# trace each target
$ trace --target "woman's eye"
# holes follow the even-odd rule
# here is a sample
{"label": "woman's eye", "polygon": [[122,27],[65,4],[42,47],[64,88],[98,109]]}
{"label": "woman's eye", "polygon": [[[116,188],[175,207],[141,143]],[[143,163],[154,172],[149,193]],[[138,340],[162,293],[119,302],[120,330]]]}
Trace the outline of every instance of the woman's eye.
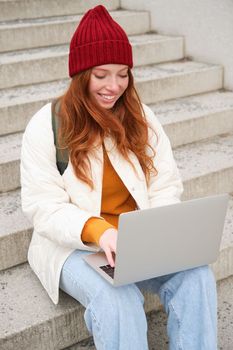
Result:
{"label": "woman's eye", "polygon": [[[104,79],[105,78],[105,74],[104,76],[98,75],[95,74],[95,76],[94,74],[95,78],[100,79]],[[128,76],[128,74],[123,74],[125,75],[119,75],[120,78],[127,78]]]}
{"label": "woman's eye", "polygon": [[102,76],[96,75],[94,76],[98,79],[102,79],[106,76]]}

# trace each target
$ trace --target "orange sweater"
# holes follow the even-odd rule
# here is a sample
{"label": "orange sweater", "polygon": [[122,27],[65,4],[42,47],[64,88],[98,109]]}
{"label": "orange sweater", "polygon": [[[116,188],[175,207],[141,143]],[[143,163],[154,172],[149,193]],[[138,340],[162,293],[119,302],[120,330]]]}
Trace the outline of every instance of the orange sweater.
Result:
{"label": "orange sweater", "polygon": [[133,198],[129,192],[111,164],[111,163],[104,148],[104,169],[103,173],[102,194],[101,211],[101,215],[104,219],[92,217],[86,223],[82,231],[82,240],[86,242],[93,242],[97,244],[99,243],[99,239],[105,230],[112,227],[117,228],[119,215],[124,212],[132,211],[136,209],[136,204]]}

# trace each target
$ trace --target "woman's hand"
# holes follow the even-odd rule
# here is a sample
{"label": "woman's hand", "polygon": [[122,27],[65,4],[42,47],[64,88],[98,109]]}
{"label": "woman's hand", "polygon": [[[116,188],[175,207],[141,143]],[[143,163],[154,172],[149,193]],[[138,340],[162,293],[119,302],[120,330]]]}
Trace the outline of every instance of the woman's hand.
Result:
{"label": "woman's hand", "polygon": [[108,262],[112,268],[113,267],[115,266],[114,258],[112,252],[115,253],[116,253],[116,248],[117,234],[117,230],[113,228],[109,228],[102,234],[99,240],[99,245],[103,250],[105,252]]}

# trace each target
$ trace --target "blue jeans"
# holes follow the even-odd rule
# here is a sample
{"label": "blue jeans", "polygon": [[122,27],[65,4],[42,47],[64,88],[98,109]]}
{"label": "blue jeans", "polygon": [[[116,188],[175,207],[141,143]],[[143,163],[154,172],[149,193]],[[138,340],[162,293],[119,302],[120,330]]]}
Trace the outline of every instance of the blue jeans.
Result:
{"label": "blue jeans", "polygon": [[120,287],[113,287],[84,262],[82,257],[90,252],[75,250],[68,258],[63,266],[60,281],[60,288],[77,300],[86,308],[84,315],[87,328],[93,336],[96,348],[100,350],[148,350],[147,333],[147,322],[143,306],[144,299],[141,290],[148,290],[158,294],[168,316],[167,328],[170,350],[217,350],[217,322],[216,285],[214,277],[208,266],[197,268]]}

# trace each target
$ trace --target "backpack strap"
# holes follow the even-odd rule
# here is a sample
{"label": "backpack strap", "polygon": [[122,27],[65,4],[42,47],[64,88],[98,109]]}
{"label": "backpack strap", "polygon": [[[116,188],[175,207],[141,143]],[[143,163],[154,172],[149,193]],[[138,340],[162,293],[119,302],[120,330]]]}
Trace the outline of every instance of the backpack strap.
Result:
{"label": "backpack strap", "polygon": [[56,161],[57,167],[61,175],[64,173],[68,165],[69,160],[69,156],[68,149],[62,149],[58,147],[58,139],[59,121],[59,117],[58,115],[60,106],[60,102],[58,101],[53,101],[51,106],[52,122],[52,126],[54,137],[54,144],[56,148]]}

